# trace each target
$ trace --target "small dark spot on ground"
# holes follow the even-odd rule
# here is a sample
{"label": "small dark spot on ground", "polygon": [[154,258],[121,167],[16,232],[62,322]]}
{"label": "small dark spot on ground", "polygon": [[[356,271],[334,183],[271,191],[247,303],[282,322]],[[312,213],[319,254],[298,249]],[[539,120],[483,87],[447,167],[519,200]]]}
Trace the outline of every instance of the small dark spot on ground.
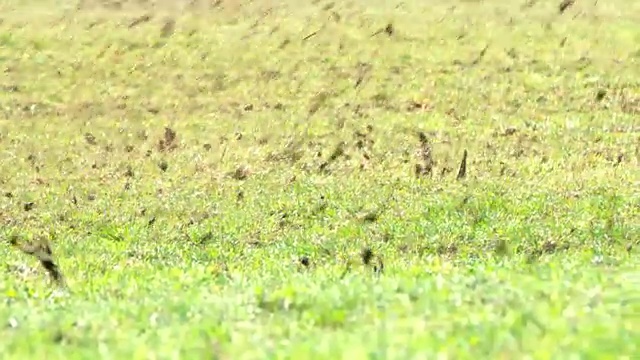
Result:
{"label": "small dark spot on ground", "polygon": [[159,169],[164,172],[166,172],[168,169],[168,162],[165,160],[161,160],[158,164]]}
{"label": "small dark spot on ground", "polygon": [[310,258],[309,260],[308,256],[302,256],[300,259],[300,264],[304,266],[305,267],[309,267],[310,263]]}
{"label": "small dark spot on ground", "polygon": [[374,256],[374,254],[371,248],[367,247],[363,249],[361,253],[361,258],[364,265],[369,265]]}

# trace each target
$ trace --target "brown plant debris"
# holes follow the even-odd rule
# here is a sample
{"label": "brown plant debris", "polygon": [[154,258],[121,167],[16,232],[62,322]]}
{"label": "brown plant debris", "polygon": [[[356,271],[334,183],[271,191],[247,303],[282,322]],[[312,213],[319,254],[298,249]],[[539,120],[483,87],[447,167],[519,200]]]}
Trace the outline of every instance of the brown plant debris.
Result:
{"label": "brown plant debris", "polygon": [[318,34],[319,30],[315,30],[317,31],[314,31],[310,33],[304,37],[303,37],[302,41],[305,41],[310,39]]}
{"label": "brown plant debris", "polygon": [[509,127],[503,130],[502,136],[509,136],[513,135],[518,131],[517,128],[513,127]]}
{"label": "brown plant debris", "polygon": [[170,151],[176,149],[177,145],[176,141],[177,135],[175,131],[168,127],[165,127],[165,131],[164,134],[163,139],[160,140],[158,144],[158,150],[162,152],[166,151]]}
{"label": "brown plant debris", "polygon": [[480,63],[486,54],[487,51],[489,47],[489,45],[486,45],[480,52],[477,56],[471,63],[471,65],[476,65]]}
{"label": "brown plant debris", "polygon": [[251,173],[250,169],[245,165],[241,165],[236,168],[235,171],[232,172],[228,175],[232,178],[239,181],[247,179]]}
{"label": "brown plant debris", "polygon": [[377,264],[373,264],[373,272],[377,275],[381,275],[384,269],[384,264],[380,255],[375,255],[370,247],[366,247],[362,249],[360,256],[364,266],[368,266],[372,265],[373,258],[377,260]]}
{"label": "brown plant debris", "polygon": [[308,117],[310,117],[319,111],[322,107],[327,101],[329,97],[329,93],[325,91],[322,91],[314,95],[310,101],[308,112]]}
{"label": "brown plant debris", "polygon": [[339,158],[344,155],[345,155],[345,152],[346,142],[342,141],[336,147],[331,154],[327,160],[320,165],[319,170],[321,171],[325,171],[329,165],[333,163]]}
{"label": "brown plant debris", "polygon": [[168,166],[169,166],[167,161],[166,160],[162,160],[158,162],[158,167],[162,172],[166,172],[168,170]]}
{"label": "brown plant debris", "polygon": [[92,145],[97,145],[97,143],[96,139],[94,135],[88,132],[84,134],[85,141],[89,144]]}
{"label": "brown plant debris", "polygon": [[373,223],[379,220],[380,217],[391,207],[391,203],[395,200],[395,196],[392,192],[380,205],[375,208],[370,209],[362,211],[355,216],[358,220],[364,223]]}
{"label": "brown plant debris", "polygon": [[58,285],[64,285],[65,283],[64,278],[57,264],[54,262],[52,250],[47,240],[41,240],[36,242],[26,243],[22,243],[19,241],[17,236],[13,236],[9,241],[11,245],[27,255],[33,256],[38,259],[41,264]]}
{"label": "brown plant debris", "polygon": [[363,170],[369,168],[372,156],[372,148],[374,144],[374,140],[370,136],[374,128],[370,125],[367,125],[366,132],[358,131],[354,132],[355,142],[355,146],[357,150],[361,153],[362,157],[360,165],[360,169]]}
{"label": "brown plant debris", "polygon": [[458,173],[456,179],[460,180],[466,177],[467,165],[467,157],[468,153],[466,148],[463,153],[463,157],[461,161]]}
{"label": "brown plant debris", "polygon": [[369,79],[371,73],[372,67],[372,65],[368,63],[360,62],[357,66],[357,76],[356,81],[354,85],[354,89],[357,89],[359,87]]}
{"label": "brown plant debris", "polygon": [[383,33],[390,37],[395,33],[395,29],[392,23],[388,23],[385,27],[378,30],[371,35],[371,37],[373,37]]}
{"label": "brown plant debris", "polygon": [[416,164],[415,171],[416,176],[418,177],[426,175],[431,176],[433,171],[434,162],[432,152],[432,147],[427,136],[423,132],[419,132],[418,135],[420,143],[419,154],[420,159],[422,163],[420,164]]}
{"label": "brown plant debris", "polygon": [[135,27],[143,23],[149,22],[152,18],[153,17],[149,14],[145,14],[132,20],[129,24],[128,27],[131,28]]}
{"label": "brown plant debris", "polygon": [[371,248],[367,247],[363,249],[361,253],[361,257],[362,261],[365,266],[368,266],[373,258],[374,258],[374,254]]}
{"label": "brown plant debris", "polygon": [[160,36],[163,38],[170,37],[175,31],[175,24],[176,24],[175,20],[171,18],[167,18],[164,23],[163,28],[162,26]]}
{"label": "brown plant debris", "polygon": [[574,5],[575,4],[575,0],[563,0],[559,5],[559,13],[562,14],[570,7]]}

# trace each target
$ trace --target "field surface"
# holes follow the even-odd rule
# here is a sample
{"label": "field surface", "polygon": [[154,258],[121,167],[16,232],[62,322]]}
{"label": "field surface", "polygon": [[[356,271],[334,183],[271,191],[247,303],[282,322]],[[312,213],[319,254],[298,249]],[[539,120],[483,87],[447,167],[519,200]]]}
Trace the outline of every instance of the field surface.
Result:
{"label": "field surface", "polygon": [[0,302],[0,352],[2,359],[590,359],[631,358],[640,352],[640,1],[581,1],[563,6],[557,1],[381,1],[254,1],[0,0]]}

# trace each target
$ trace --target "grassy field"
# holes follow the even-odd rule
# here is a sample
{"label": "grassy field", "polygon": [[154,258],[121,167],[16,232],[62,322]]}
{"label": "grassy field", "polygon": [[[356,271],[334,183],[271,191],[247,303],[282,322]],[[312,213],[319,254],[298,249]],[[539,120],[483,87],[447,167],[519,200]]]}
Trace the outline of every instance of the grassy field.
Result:
{"label": "grassy field", "polygon": [[304,1],[212,1],[0,0],[0,257],[3,261],[0,280],[0,352],[2,358],[203,359],[599,359],[630,358],[640,352],[640,115],[640,5],[634,0],[578,1],[561,12],[558,1]]}

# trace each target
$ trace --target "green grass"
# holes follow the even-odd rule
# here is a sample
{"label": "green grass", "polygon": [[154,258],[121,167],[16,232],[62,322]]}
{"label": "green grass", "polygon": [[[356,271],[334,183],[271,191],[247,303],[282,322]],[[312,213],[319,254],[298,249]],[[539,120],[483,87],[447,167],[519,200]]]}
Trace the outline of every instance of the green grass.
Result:
{"label": "green grass", "polygon": [[[125,358],[326,359],[519,358],[554,359],[629,358],[640,351],[640,278],[637,244],[640,238],[640,7],[633,0],[580,1],[559,15],[557,1],[540,0],[529,7],[500,1],[314,2],[196,3],[190,7],[185,2],[1,1],[0,6],[0,191],[0,257],[4,263],[0,280],[0,352],[3,358]],[[8,244],[13,235],[25,241],[48,239],[69,288],[56,288],[37,261]],[[431,175],[416,176],[416,165],[425,166],[421,153],[429,149],[434,163]],[[466,177],[456,179],[464,150],[468,152]],[[417,132],[424,132],[430,144],[421,147]],[[176,140],[165,139],[165,126],[175,131]],[[393,33],[379,32],[391,22]]]}

